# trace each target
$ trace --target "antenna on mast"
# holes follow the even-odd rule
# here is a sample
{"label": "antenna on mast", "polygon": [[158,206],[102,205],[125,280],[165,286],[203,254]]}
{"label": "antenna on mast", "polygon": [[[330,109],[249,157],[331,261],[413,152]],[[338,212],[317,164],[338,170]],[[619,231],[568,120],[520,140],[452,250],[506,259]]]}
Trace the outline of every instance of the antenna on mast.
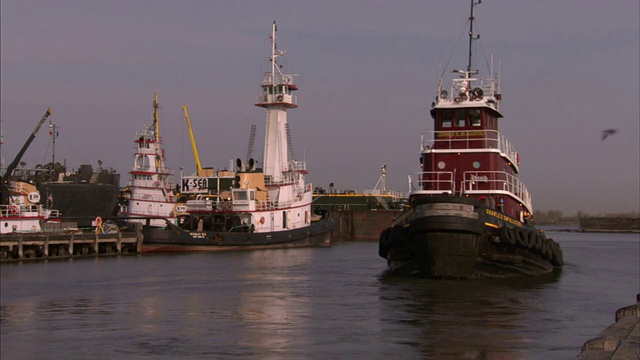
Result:
{"label": "antenna on mast", "polygon": [[153,107],[154,111],[153,112],[153,127],[155,132],[156,140],[157,141],[159,141],[160,137],[159,120],[159,108],[158,97],[157,92],[154,92],[154,96]]}
{"label": "antenna on mast", "polygon": [[481,0],[471,0],[471,8],[469,20],[470,25],[469,26],[469,39],[468,60],[467,73],[471,75],[472,69],[473,41],[479,39],[481,35],[474,35],[473,27],[474,21],[474,7],[481,4]]}
{"label": "antenna on mast", "polygon": [[52,159],[50,171],[51,175],[53,175],[55,168],[55,145],[57,141],[58,134],[57,125],[49,120],[49,135],[51,136],[52,144]]}

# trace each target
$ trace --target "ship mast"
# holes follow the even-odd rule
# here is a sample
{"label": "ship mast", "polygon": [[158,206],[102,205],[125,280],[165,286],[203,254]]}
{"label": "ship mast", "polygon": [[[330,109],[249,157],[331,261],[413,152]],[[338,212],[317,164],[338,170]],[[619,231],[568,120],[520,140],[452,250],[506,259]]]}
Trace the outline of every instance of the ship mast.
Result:
{"label": "ship mast", "polygon": [[287,136],[287,109],[297,107],[297,99],[291,92],[298,89],[293,82],[293,75],[287,75],[283,73],[277,59],[286,53],[282,50],[278,50],[276,42],[277,38],[276,33],[278,29],[274,20],[270,37],[271,47],[271,53],[268,58],[270,62],[270,70],[264,73],[260,94],[255,105],[267,109],[263,165],[265,177],[267,184],[278,184],[292,180],[286,178],[283,173],[290,171],[289,147]]}
{"label": "ship mast", "polygon": [[160,137],[159,120],[159,110],[158,97],[157,92],[154,92],[153,111],[153,126],[152,126],[155,132],[155,141],[159,141]]}
{"label": "ship mast", "polygon": [[[481,0],[471,0],[471,7],[469,21],[470,25],[469,26],[469,40],[468,55],[468,59],[467,74],[471,74],[473,65],[472,61],[473,53],[473,41],[479,39],[480,35],[474,35],[473,25],[474,23],[474,7],[481,4]],[[477,73],[477,70],[474,72]]]}
{"label": "ship mast", "polygon": [[57,137],[58,133],[57,129],[57,125],[50,120],[49,123],[49,133],[51,137],[52,145],[52,159],[50,171],[50,176],[53,176],[55,172],[55,145],[57,141]]}

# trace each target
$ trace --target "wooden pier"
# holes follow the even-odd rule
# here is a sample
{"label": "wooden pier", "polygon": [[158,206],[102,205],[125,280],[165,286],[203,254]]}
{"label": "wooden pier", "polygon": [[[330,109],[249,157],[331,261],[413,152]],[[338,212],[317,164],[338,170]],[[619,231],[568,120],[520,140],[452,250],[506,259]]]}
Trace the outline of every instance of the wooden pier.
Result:
{"label": "wooden pier", "polygon": [[142,232],[142,224],[138,224],[134,231],[102,233],[92,233],[72,231],[67,233],[63,232],[17,233],[3,234],[0,238],[0,262],[30,260],[77,257],[115,255],[133,253],[141,253],[143,237]]}

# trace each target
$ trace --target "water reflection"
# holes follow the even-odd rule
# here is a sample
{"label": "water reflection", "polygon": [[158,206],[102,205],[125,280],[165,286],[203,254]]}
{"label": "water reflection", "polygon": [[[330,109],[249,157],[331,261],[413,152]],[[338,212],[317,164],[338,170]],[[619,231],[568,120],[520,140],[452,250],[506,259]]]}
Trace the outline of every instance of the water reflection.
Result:
{"label": "water reflection", "polygon": [[537,292],[544,287],[557,281],[560,273],[538,278],[522,278],[510,280],[482,280],[454,281],[400,278],[385,273],[380,278],[381,302],[384,309],[383,314],[384,332],[394,335],[394,341],[404,344],[413,344],[424,358],[435,359],[527,359],[527,350],[537,340],[531,338],[527,330],[530,318],[537,315],[539,309],[536,303]]}
{"label": "water reflection", "polygon": [[261,354],[262,359],[281,359],[283,349],[288,349],[307,346],[306,341],[310,340],[312,336],[303,336],[299,333],[294,335],[291,327],[310,317],[309,301],[305,298],[308,294],[300,292],[309,282],[309,264],[312,260],[314,252],[310,251],[297,251],[275,250],[263,252],[253,252],[247,255],[247,259],[254,271],[244,274],[241,278],[242,282],[248,286],[240,293],[235,307],[233,311],[233,319],[243,330],[239,335],[237,345],[254,353]]}

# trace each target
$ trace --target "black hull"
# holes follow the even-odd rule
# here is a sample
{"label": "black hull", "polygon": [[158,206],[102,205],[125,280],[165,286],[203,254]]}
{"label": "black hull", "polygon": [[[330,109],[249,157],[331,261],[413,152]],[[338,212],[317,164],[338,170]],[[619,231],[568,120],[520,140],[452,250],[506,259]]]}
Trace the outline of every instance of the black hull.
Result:
{"label": "black hull", "polygon": [[90,227],[97,216],[105,219],[114,217],[117,213],[119,192],[118,185],[114,184],[76,184],[54,183],[43,183],[37,186],[44,202],[53,200],[50,207],[57,210],[61,213],[61,219],[66,222],[76,222],[78,227]]}
{"label": "black hull", "polygon": [[144,239],[142,248],[142,252],[205,252],[214,251],[268,249],[281,248],[325,246],[331,246],[331,232],[335,225],[335,221],[329,215],[320,220],[312,222],[309,227],[278,232],[262,233],[240,232],[217,232],[213,231],[197,232],[190,232],[179,228],[174,225],[170,225],[166,228],[161,228],[145,226],[143,232]]}
{"label": "black hull", "polygon": [[562,251],[557,243],[535,228],[488,208],[481,202],[471,198],[451,196],[437,196],[417,199],[412,209],[403,214],[392,226],[381,233],[379,243],[379,255],[387,260],[391,272],[401,275],[434,278],[495,278],[522,275],[533,276],[551,272],[557,267],[562,265]]}

